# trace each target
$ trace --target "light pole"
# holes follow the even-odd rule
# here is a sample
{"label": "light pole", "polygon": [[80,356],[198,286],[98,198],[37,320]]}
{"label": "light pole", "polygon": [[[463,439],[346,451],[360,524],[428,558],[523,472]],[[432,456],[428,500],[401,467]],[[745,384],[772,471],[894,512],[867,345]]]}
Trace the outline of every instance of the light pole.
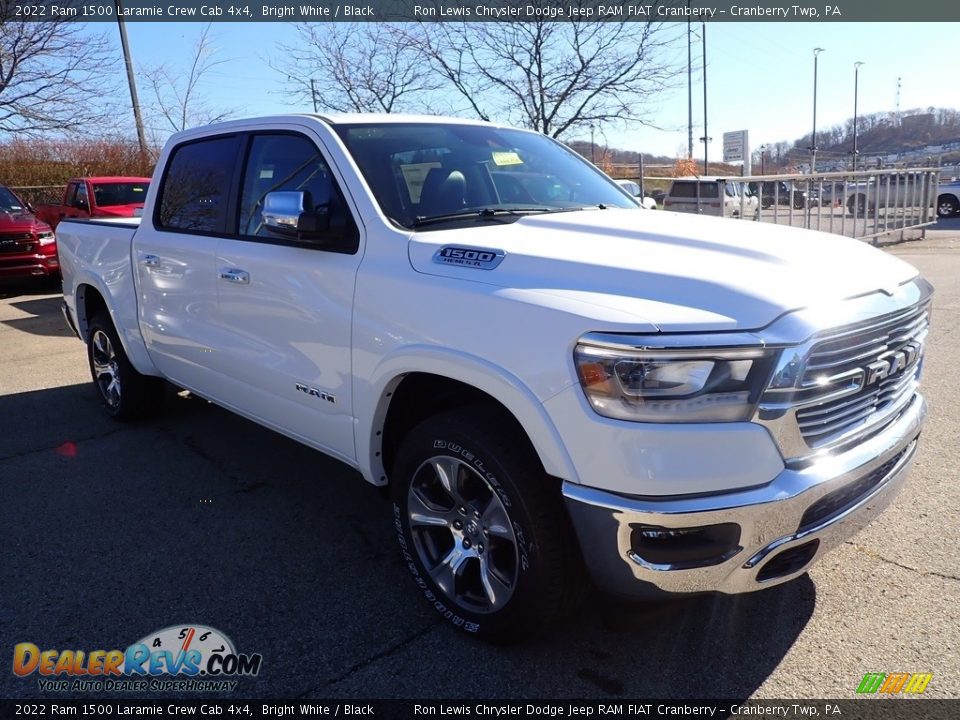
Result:
{"label": "light pole", "polygon": [[706,26],[704,21],[702,24],[702,44],[703,66],[703,87],[704,109],[704,175],[709,175],[708,164],[708,146],[710,139],[708,135],[707,122],[708,117],[707,108],[707,67],[706,44]]}
{"label": "light pole", "polygon": [[852,172],[856,172],[858,156],[859,152],[858,147],[858,79],[859,67],[866,63],[860,61],[854,62],[855,70],[854,105],[853,128]]}
{"label": "light pole", "polygon": [[818,55],[825,50],[818,47],[813,49],[814,57],[814,73],[813,96],[813,123],[811,147],[811,166],[810,171],[812,175],[816,171],[816,155],[817,151],[816,128],[817,89]]}
{"label": "light pole", "polygon": [[760,145],[761,158],[761,175],[765,175],[765,155],[766,145],[764,144]]}
{"label": "light pole", "polygon": [[[688,18],[687,26],[688,60],[688,160],[692,160],[693,156],[693,111],[692,88],[692,60],[691,37],[691,22]],[[690,4],[688,0],[688,9]]]}
{"label": "light pole", "polygon": [[595,165],[595,153],[594,130],[594,126],[592,123],[590,126],[590,135],[591,141],[590,139],[591,149],[591,163]]}

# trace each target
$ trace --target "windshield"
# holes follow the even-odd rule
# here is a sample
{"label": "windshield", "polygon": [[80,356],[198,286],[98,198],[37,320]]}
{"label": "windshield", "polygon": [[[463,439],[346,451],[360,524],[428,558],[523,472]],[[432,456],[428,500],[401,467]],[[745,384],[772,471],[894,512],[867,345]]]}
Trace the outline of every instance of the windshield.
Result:
{"label": "windshield", "polygon": [[485,126],[431,123],[342,125],[335,128],[356,161],[384,214],[402,226],[414,228],[432,219],[451,222],[541,212],[552,212],[590,207],[613,207],[639,209],[636,203],[612,181],[561,144],[540,134]]}
{"label": "windshield", "polygon": [[15,213],[23,212],[25,208],[22,202],[9,190],[5,187],[0,186],[0,212]]}
{"label": "windshield", "polygon": [[150,182],[118,182],[116,183],[97,183],[92,185],[97,207],[134,204],[143,204]]}

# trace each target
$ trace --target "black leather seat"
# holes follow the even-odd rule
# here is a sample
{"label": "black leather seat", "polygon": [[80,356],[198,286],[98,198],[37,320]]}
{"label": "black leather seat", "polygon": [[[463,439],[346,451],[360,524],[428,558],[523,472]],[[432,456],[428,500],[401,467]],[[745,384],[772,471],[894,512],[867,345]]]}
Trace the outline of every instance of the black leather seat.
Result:
{"label": "black leather seat", "polygon": [[431,168],[425,178],[421,192],[418,213],[422,216],[429,216],[440,215],[454,212],[465,207],[467,189],[465,176],[461,171],[448,168]]}

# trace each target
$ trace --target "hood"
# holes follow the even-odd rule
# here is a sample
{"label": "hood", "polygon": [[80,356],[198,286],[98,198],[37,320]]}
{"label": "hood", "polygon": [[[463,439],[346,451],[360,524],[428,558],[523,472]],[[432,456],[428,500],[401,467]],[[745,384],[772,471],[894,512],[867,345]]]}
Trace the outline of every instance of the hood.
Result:
{"label": "hood", "polygon": [[132,203],[131,204],[100,206],[97,207],[98,214],[102,216],[113,217],[134,217],[135,210],[144,208],[144,203]]}
{"label": "hood", "polygon": [[[662,331],[753,330],[762,328],[787,312],[819,306],[880,290],[890,291],[919,274],[912,266],[861,241],[830,234],[756,222],[694,216],[676,213],[610,209],[528,216],[501,225],[489,222],[470,227],[417,232],[410,238],[409,253],[411,263],[417,272],[493,284],[529,300],[555,304],[562,300],[579,307],[592,306],[595,320],[622,325],[625,316],[635,317],[638,324],[652,325]],[[445,246],[500,250],[505,257],[492,269],[438,263],[433,256]]]}
{"label": "hood", "polygon": [[37,232],[50,231],[49,224],[39,220],[31,213],[26,211],[12,213],[6,212],[0,212],[0,233],[24,233],[33,231]]}

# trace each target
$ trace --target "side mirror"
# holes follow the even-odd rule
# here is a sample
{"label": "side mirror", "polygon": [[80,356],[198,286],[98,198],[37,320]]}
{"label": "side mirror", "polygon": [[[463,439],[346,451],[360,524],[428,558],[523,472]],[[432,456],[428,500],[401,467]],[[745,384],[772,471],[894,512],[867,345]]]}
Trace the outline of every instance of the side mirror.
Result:
{"label": "side mirror", "polygon": [[267,194],[264,199],[262,217],[264,226],[276,233],[294,239],[308,241],[322,240],[330,231],[329,209],[325,206],[312,210],[312,201],[309,193],[301,191],[275,191]]}

